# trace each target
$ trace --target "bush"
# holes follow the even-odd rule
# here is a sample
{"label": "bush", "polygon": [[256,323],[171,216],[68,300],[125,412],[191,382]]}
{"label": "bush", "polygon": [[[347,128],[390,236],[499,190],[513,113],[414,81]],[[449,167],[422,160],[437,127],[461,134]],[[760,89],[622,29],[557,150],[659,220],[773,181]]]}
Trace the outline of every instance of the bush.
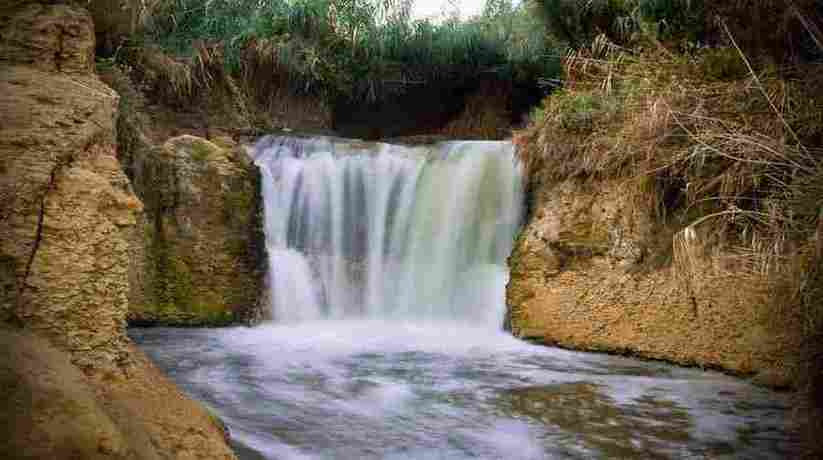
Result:
{"label": "bush", "polygon": [[730,46],[728,32],[733,35],[743,50],[749,54],[767,57],[776,62],[783,62],[800,59],[808,61],[823,57],[823,53],[817,44],[823,42],[823,32],[816,25],[823,16],[823,3],[815,0],[741,0],[710,2],[705,0],[533,0],[536,11],[544,20],[551,34],[576,49],[588,46],[598,35],[606,35],[612,42],[628,47],[650,43],[655,46],[664,45],[681,51],[689,48],[720,45]]}
{"label": "bush", "polygon": [[535,0],[537,12],[543,17],[551,32],[574,48],[585,46],[597,36],[605,33],[614,42],[630,44],[640,36],[657,40],[688,39],[696,42],[703,33],[705,10],[702,0]]}

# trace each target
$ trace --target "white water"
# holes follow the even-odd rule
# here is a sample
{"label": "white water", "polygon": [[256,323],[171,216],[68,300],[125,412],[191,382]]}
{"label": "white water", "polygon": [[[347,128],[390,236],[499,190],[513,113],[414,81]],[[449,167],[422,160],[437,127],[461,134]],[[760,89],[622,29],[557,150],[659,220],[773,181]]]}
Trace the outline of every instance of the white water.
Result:
{"label": "white water", "polygon": [[257,161],[263,170],[273,322],[260,327],[221,329],[133,329],[130,334],[185,391],[210,405],[228,427],[241,460],[308,459],[661,459],[665,458],[764,459],[795,458],[798,446],[792,434],[786,397],[722,375],[605,355],[572,352],[520,342],[500,329],[506,277],[505,263],[520,217],[520,174],[513,162],[509,143],[446,143],[427,149],[325,139],[269,139],[258,144]]}
{"label": "white water", "polygon": [[262,170],[272,319],[279,322],[350,318],[435,320],[448,318],[499,329],[502,320],[507,273],[506,264],[521,217],[522,201],[521,171],[514,159],[512,144],[507,142],[451,142],[413,147],[327,138],[266,137],[255,146],[255,160]]}
{"label": "white water", "polygon": [[632,459],[763,459],[797,458],[797,443],[791,434],[788,395],[780,395],[727,376],[620,357],[566,351],[522,342],[502,332],[443,321],[424,323],[356,319],[266,325],[254,328],[204,329],[131,329],[131,336],[186,392],[209,405],[227,425],[240,460],[481,459],[529,460]]}

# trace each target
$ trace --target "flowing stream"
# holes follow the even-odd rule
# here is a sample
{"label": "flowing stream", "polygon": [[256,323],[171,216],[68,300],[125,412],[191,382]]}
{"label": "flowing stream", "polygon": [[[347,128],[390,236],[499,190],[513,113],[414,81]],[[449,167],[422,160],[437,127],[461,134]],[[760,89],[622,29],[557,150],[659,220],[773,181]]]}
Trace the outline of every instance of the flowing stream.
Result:
{"label": "flowing stream", "polygon": [[798,447],[790,429],[787,397],[724,375],[611,356],[573,352],[521,342],[502,331],[507,277],[506,261],[522,218],[522,177],[509,142],[453,142],[422,146],[402,146],[327,138],[268,137],[256,144],[255,160],[262,170],[269,272],[270,322],[260,327],[212,330],[131,329],[131,335],[180,386],[217,412],[230,429],[234,445],[241,459],[399,459],[732,458],[763,459],[792,457]]}
{"label": "flowing stream", "polygon": [[499,328],[503,306],[503,291],[507,277],[505,262],[521,219],[522,197],[520,171],[514,161],[512,144],[501,142],[455,142],[413,147],[325,138],[312,139],[271,137],[258,141],[255,158],[262,171],[272,316],[278,322],[352,318],[411,319],[452,319]]}

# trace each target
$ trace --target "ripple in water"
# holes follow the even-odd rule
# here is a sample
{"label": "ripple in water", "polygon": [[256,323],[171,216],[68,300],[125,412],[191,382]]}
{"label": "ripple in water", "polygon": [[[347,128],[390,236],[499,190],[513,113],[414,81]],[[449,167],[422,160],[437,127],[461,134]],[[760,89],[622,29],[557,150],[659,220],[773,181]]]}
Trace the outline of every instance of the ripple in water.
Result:
{"label": "ripple in water", "polygon": [[343,320],[212,330],[168,329],[132,329],[131,334],[144,350],[190,394],[213,408],[229,426],[237,451],[242,459],[422,459],[731,458],[764,459],[791,457],[797,446],[789,431],[787,397],[724,375],[611,356],[580,353],[526,344],[503,333],[451,323],[403,323],[395,321]]}

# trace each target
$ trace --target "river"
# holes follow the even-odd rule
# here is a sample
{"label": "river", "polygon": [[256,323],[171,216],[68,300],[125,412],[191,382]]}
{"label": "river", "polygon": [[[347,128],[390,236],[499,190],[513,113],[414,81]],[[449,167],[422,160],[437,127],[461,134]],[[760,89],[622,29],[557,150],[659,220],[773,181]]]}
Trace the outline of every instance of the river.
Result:
{"label": "river", "polygon": [[574,459],[603,458],[642,459],[660,458],[761,459],[791,458],[798,445],[790,433],[789,395],[775,393],[722,374],[612,356],[575,352],[524,343],[502,332],[451,323],[413,323],[363,320],[342,320],[228,329],[131,329],[131,336],[186,392],[210,406],[226,423],[241,459]]}

